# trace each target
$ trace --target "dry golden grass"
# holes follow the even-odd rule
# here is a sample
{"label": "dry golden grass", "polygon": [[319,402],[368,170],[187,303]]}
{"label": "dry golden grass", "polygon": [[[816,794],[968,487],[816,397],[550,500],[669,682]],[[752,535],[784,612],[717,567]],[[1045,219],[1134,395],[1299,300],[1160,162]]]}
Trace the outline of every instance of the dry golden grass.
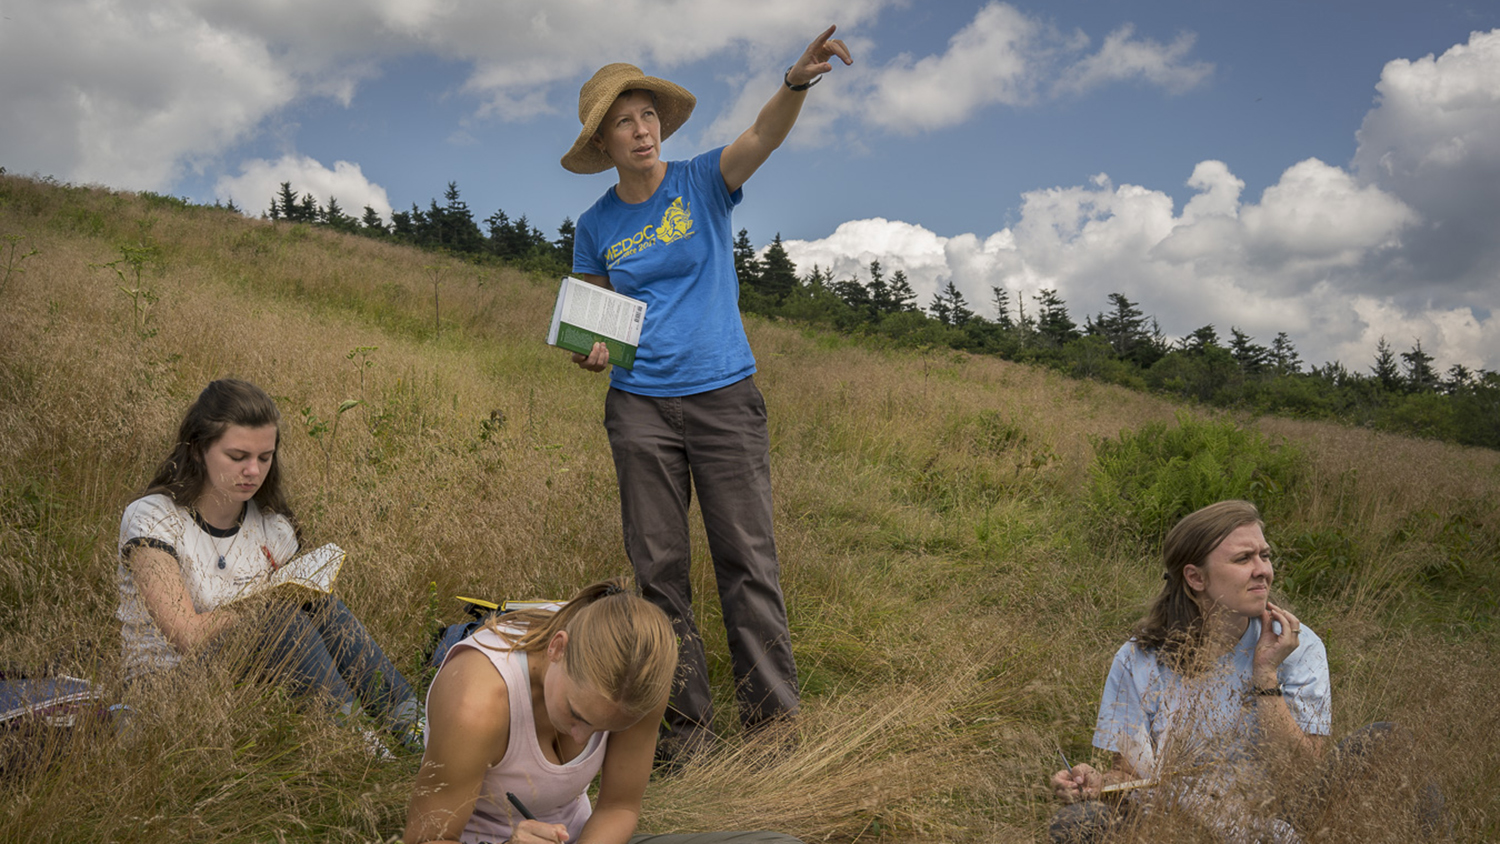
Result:
{"label": "dry golden grass", "polygon": [[[6,662],[35,667],[54,660],[116,688],[115,551],[119,517],[165,449],[181,412],[207,380],[231,374],[258,382],[280,401],[289,484],[310,543],[337,542],[350,552],[340,592],[401,668],[415,676],[434,620],[458,620],[454,595],[562,596],[586,580],[627,571],[601,406],[606,380],[579,372],[540,340],[554,292],[550,283],[359,238],[119,194],[0,177],[0,232],[38,250],[0,292],[0,649]],[[1094,438],[1171,420],[1179,408],[1156,398],[1008,363],[945,352],[879,352],[794,325],[749,321],[770,412],[778,540],[805,701],[793,744],[741,741],[735,728],[726,651],[701,529],[694,529],[697,599],[729,749],[649,790],[643,830],[767,826],[827,841],[1037,841],[1053,809],[1045,789],[1058,745],[1084,761],[1107,662],[1159,581],[1150,560],[1091,531],[1084,501]],[[1450,795],[1461,841],[1500,837],[1495,603],[1500,461],[1496,454],[1300,421],[1241,420],[1302,449],[1310,477],[1295,491],[1292,523],[1271,526],[1271,538],[1340,533],[1354,559],[1349,587],[1297,598],[1297,610],[1331,647],[1338,735],[1374,719],[1399,718],[1418,739],[1411,768],[1431,773]],[[221,675],[184,694],[139,698],[143,736],[80,735],[53,750],[63,763],[1,784],[0,840],[381,840],[399,832],[415,762],[372,763],[354,735],[256,685],[237,686]],[[158,297],[140,323],[110,263],[140,245],[153,249],[137,283]],[[1350,811],[1328,840],[1363,830],[1365,817]],[[434,330],[433,275],[437,274],[441,329]],[[1392,827],[1365,840],[1398,840]],[[1165,829],[1132,840],[1168,840]]]}

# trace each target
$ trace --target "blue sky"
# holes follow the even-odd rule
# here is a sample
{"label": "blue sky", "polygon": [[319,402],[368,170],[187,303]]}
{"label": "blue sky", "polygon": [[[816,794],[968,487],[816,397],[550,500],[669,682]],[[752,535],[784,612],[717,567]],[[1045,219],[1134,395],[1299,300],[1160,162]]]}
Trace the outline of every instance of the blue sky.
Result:
{"label": "blue sky", "polygon": [[576,89],[601,63],[625,60],[685,85],[700,98],[694,117],[664,148],[673,159],[732,140],[779,83],[780,72],[826,23],[838,23],[857,60],[814,88],[794,136],[750,182],[735,221],[761,246],[779,231],[804,272],[816,263],[844,277],[859,274],[872,258],[907,271],[924,302],[950,278],[984,314],[994,285],[1024,299],[1055,287],[1080,321],[1122,291],[1177,336],[1212,322],[1225,337],[1234,325],[1265,341],[1284,329],[1310,364],[1335,358],[1364,369],[1380,336],[1402,351],[1418,341],[1440,361],[1499,369],[1500,218],[1500,2],[1426,2],[892,2],[888,0],[696,0],[370,0],[0,0],[0,95],[12,117],[0,123],[0,164],[10,171],[236,203],[259,214],[281,180],[352,210],[424,207],[454,180],[479,219],[500,208],[551,233],[613,184],[609,175],[570,175],[557,162],[577,132]]}

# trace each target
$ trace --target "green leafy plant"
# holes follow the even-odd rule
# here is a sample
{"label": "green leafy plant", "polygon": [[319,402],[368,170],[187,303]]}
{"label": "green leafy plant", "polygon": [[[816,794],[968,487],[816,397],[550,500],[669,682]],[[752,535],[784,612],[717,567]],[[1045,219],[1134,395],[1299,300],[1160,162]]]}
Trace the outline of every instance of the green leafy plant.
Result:
{"label": "green leafy plant", "polygon": [[360,402],[365,401],[365,374],[375,363],[368,358],[371,354],[378,350],[379,346],[357,346],[346,353],[346,359],[350,360],[359,376],[360,384]]}
{"label": "green leafy plant", "polygon": [[336,409],[331,417],[331,421],[319,418],[308,405],[301,410],[305,430],[311,439],[318,443],[325,456],[325,462],[323,476],[326,483],[331,466],[332,456],[340,420],[343,414],[363,404],[363,400],[353,399],[346,399]]}
{"label": "green leafy plant", "polygon": [[143,242],[133,246],[127,245],[120,247],[121,257],[111,262],[90,266],[97,269],[109,269],[116,274],[120,282],[118,289],[132,304],[134,332],[144,340],[156,335],[158,329],[150,327],[152,316],[151,309],[160,301],[160,297],[143,281],[144,271],[148,265],[159,263],[161,250],[157,247]]}
{"label": "green leafy plant", "polygon": [[0,239],[5,241],[3,275],[0,275],[0,295],[4,294],[8,288],[14,276],[24,274],[25,270],[22,265],[26,260],[41,253],[33,245],[28,251],[21,251],[20,245],[21,241],[27,239],[22,235],[3,235]]}
{"label": "green leafy plant", "polygon": [[1096,439],[1093,443],[1095,452],[1089,495],[1097,525],[1148,542],[1158,541],[1179,518],[1204,506],[1225,499],[1245,499],[1256,503],[1269,518],[1279,513],[1300,476],[1300,454],[1293,446],[1276,444],[1259,434],[1228,421],[1203,421],[1180,412],[1175,427],[1160,423],[1149,424],[1136,431],[1122,432],[1118,439]]}

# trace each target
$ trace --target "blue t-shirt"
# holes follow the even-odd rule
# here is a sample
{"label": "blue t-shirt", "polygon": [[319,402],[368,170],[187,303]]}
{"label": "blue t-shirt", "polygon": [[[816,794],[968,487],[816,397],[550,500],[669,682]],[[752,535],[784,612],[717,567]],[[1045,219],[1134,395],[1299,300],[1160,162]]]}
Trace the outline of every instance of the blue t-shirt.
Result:
{"label": "blue t-shirt", "polygon": [[739,289],[733,261],[731,214],[743,191],[729,192],[720,172],[721,147],[684,162],[668,162],[665,178],[651,198],[639,204],[627,204],[611,189],[580,217],[575,230],[574,272],[607,276],[613,290],[648,303],[633,370],[613,367],[611,385],[630,393],[660,397],[692,395],[727,386],[755,373],[755,363],[738,309]]}
{"label": "blue t-shirt", "polygon": [[[1093,740],[1094,746],[1123,754],[1140,777],[1152,777],[1156,762],[1167,752],[1175,753],[1174,765],[1191,764],[1182,754],[1197,757],[1196,762],[1236,762],[1251,759],[1258,728],[1253,704],[1247,703],[1242,693],[1250,689],[1253,654],[1261,629],[1261,620],[1252,618],[1234,650],[1203,676],[1185,679],[1161,662],[1155,650],[1143,648],[1132,639],[1118,650],[1104,688]],[[1331,728],[1331,691],[1325,645],[1305,623],[1300,630],[1298,646],[1277,669],[1287,706],[1298,726],[1309,735],[1329,735]]]}

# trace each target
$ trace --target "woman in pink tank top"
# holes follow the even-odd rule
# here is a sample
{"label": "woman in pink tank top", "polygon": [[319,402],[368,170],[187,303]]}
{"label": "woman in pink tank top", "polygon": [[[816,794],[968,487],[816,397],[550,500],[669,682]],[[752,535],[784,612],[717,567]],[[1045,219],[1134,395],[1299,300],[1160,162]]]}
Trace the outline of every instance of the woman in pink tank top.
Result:
{"label": "woman in pink tank top", "polygon": [[[796,838],[771,832],[720,832],[650,836],[634,835],[653,760],[657,732],[676,670],[678,640],[665,613],[614,579],[586,586],[559,609],[530,609],[507,613],[452,648],[429,689],[427,746],[408,811],[406,844],[455,841],[476,844],[800,844]],[[585,792],[596,775],[600,777],[597,805],[591,808]],[[525,818],[507,794],[514,794],[535,819]]]}
{"label": "woman in pink tank top", "polygon": [[[665,708],[677,661],[676,637],[665,614],[614,580],[588,585],[558,610],[534,609],[507,613],[452,649],[429,690],[427,746],[408,814],[406,841],[519,842],[626,841],[634,831],[652,763],[657,727]],[[585,791],[597,773],[601,776],[597,807],[591,811]],[[537,819],[524,820],[505,797],[513,792]]]}

